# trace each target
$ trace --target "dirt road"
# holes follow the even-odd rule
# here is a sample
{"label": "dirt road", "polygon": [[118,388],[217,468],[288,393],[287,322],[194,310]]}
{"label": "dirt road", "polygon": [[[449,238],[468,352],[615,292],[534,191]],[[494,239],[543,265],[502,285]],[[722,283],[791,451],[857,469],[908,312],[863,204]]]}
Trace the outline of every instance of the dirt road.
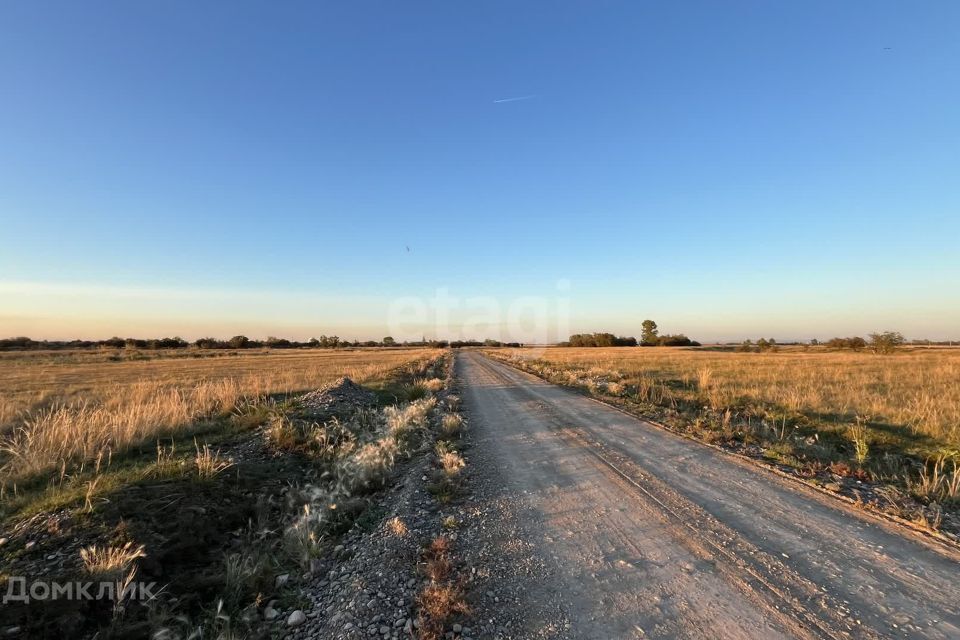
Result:
{"label": "dirt road", "polygon": [[[542,585],[570,623],[564,637],[601,639],[661,637],[708,638],[872,638],[877,637],[960,638],[960,555],[874,519],[832,499],[705,446],[686,440],[601,404],[469,351],[458,355],[457,369],[475,440],[473,457],[488,467],[483,472],[500,480],[503,490],[522,503],[530,552],[548,560],[554,584]],[[533,593],[525,605],[531,628],[544,624]]]}

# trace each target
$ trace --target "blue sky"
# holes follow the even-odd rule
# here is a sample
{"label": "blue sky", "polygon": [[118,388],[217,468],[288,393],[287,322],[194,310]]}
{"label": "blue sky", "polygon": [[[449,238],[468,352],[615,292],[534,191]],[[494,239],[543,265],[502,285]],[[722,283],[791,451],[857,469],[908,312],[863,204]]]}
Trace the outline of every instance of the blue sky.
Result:
{"label": "blue sky", "polygon": [[[340,335],[363,338],[395,333],[461,333],[478,306],[496,304],[504,317],[523,300],[538,299],[572,331],[608,330],[635,335],[643,318],[654,317],[664,330],[708,340],[770,335],[785,339],[897,329],[913,337],[960,338],[960,5],[954,2],[757,2],[399,3],[96,3],[8,2],[0,10],[0,334],[54,337],[160,334]],[[440,327],[433,309],[397,327],[397,300],[430,300],[440,289],[458,299],[452,318]],[[499,318],[500,337],[537,338]]]}

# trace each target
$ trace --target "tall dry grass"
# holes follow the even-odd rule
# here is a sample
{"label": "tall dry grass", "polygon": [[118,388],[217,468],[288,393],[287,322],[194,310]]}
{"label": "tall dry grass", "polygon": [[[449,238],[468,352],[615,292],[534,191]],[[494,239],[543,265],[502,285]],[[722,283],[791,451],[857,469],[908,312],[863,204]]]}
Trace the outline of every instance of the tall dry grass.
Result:
{"label": "tall dry grass", "polygon": [[815,350],[786,349],[775,353],[745,353],[669,348],[554,348],[543,350],[494,350],[499,356],[538,360],[568,376],[572,382],[614,385],[650,395],[659,405],[672,397],[707,402],[714,410],[750,405],[801,414],[828,422],[855,422],[858,416],[866,418],[873,425],[890,425],[953,447],[960,444],[960,349],[916,349],[882,357],[865,353],[843,353]]}
{"label": "tall dry grass", "polygon": [[427,361],[440,352],[426,349],[396,350],[320,351],[241,355],[227,358],[165,359],[120,362],[93,360],[83,354],[75,361],[62,357],[53,361],[42,358],[4,358],[0,376],[0,481],[8,481],[85,461],[182,429],[205,419],[229,412],[243,402],[254,402],[268,395],[289,393],[316,388],[346,374],[358,382],[380,377],[395,368],[413,361]]}

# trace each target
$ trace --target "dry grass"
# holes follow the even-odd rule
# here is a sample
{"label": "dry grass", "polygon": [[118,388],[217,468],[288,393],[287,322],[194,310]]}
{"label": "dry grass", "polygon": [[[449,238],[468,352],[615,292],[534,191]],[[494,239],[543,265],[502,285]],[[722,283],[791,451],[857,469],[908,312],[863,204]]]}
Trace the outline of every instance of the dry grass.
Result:
{"label": "dry grass", "polygon": [[201,480],[214,478],[221,472],[234,465],[231,460],[222,458],[219,451],[213,451],[208,444],[204,444],[202,447],[194,440],[196,450],[195,463],[198,476]]}
{"label": "dry grass", "polygon": [[406,537],[410,530],[400,517],[394,517],[387,522],[387,529],[396,537]]}
{"label": "dry grass", "polygon": [[121,546],[91,546],[81,549],[80,554],[85,571],[89,574],[95,576],[113,576],[127,572],[135,560],[146,555],[143,545],[136,546],[129,542]]}
{"label": "dry grass", "polygon": [[458,413],[446,413],[442,416],[440,425],[442,436],[449,438],[454,438],[459,437],[463,428],[464,420],[462,416]]}
{"label": "dry grass", "polygon": [[910,484],[910,488],[914,495],[930,500],[946,503],[955,503],[960,501],[960,466],[955,459],[948,462],[946,456],[941,455],[934,459],[928,460],[921,471],[918,479]]}
{"label": "dry grass", "polygon": [[435,447],[435,451],[439,467],[447,478],[452,479],[459,475],[459,474],[465,466],[465,462],[462,456],[456,451],[451,448],[449,444],[443,441],[439,441]]}
{"label": "dry grass", "polygon": [[23,355],[1,354],[0,379],[0,481],[8,482],[61,467],[93,460],[98,456],[174,433],[211,418],[228,414],[241,404],[255,402],[267,396],[309,390],[346,375],[360,382],[385,375],[387,371],[412,361],[422,361],[437,356],[439,351],[424,349],[256,352],[232,356],[197,358],[174,357],[115,361],[97,352],[77,352]]}
{"label": "dry grass", "polygon": [[743,353],[675,348],[554,348],[542,350],[495,349],[496,356],[533,360],[567,377],[570,385],[606,387],[609,393],[625,393],[639,400],[668,405],[685,401],[701,402],[717,411],[747,407],[763,407],[770,411],[806,416],[817,421],[853,423],[857,416],[868,416],[872,427],[890,427],[952,447],[960,443],[960,349],[915,349],[888,356],[820,350],[784,349],[775,353]]}
{"label": "dry grass", "polygon": [[421,568],[428,582],[417,596],[419,631],[419,638],[429,640],[442,638],[450,620],[457,615],[465,615],[469,613],[463,590],[453,575],[454,569],[452,554],[452,540],[446,536],[439,536],[433,540],[424,552]]}

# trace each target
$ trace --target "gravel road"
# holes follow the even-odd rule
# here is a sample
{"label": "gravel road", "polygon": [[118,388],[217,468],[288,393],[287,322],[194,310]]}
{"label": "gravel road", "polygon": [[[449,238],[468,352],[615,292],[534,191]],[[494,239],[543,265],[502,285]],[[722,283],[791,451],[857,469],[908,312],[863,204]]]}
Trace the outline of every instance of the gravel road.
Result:
{"label": "gravel road", "polygon": [[[510,495],[517,513],[523,513],[524,553],[546,562],[549,583],[530,593],[516,637],[534,637],[549,622],[544,616],[563,616],[558,636],[573,638],[875,638],[879,637],[960,638],[960,554],[721,452],[680,437],[573,392],[548,383],[473,352],[459,352],[456,365],[474,438],[473,459],[498,495]],[[534,602],[535,596],[549,598],[550,603]]]}

